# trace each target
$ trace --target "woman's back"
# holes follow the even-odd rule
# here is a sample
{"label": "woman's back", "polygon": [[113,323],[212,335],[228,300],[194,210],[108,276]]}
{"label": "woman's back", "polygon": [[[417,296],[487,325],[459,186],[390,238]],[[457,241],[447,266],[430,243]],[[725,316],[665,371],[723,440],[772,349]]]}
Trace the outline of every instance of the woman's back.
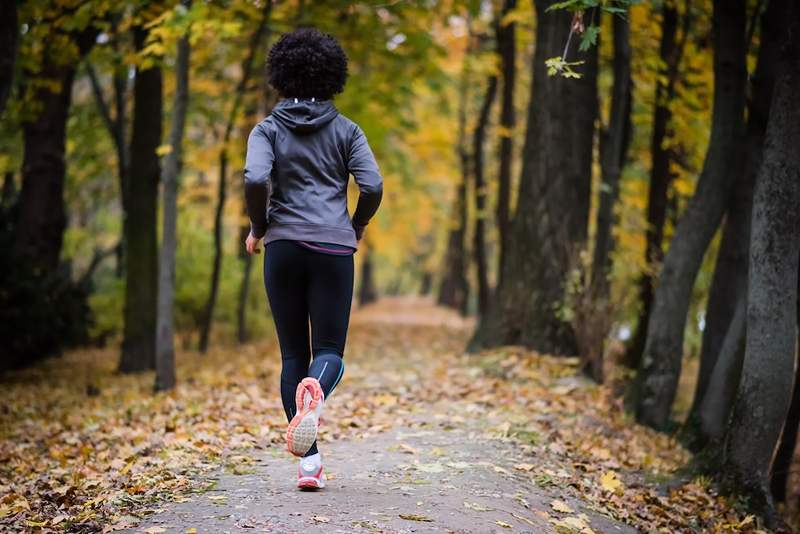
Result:
{"label": "woman's back", "polygon": [[254,128],[249,138],[245,176],[248,211],[253,214],[267,206],[267,195],[271,194],[263,228],[254,228],[256,236],[263,229],[266,242],[283,239],[316,241],[356,247],[356,237],[347,207],[347,189],[349,174],[353,174],[360,190],[359,210],[363,211],[380,202],[382,183],[380,172],[361,128],[338,112],[330,100],[298,99],[285,99],[278,103],[271,114]]}

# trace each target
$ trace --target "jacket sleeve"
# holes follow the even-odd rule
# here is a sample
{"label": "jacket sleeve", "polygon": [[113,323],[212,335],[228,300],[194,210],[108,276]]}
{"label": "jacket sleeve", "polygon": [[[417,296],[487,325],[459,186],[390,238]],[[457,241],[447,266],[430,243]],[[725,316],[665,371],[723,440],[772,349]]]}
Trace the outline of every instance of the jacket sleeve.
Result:
{"label": "jacket sleeve", "polygon": [[360,194],[352,220],[357,232],[368,224],[380,205],[383,191],[383,180],[373,153],[361,128],[356,126],[350,145],[348,161],[348,170],[354,177],[359,189]]}
{"label": "jacket sleeve", "polygon": [[254,237],[261,238],[266,233],[268,204],[271,191],[271,184],[270,177],[274,161],[274,154],[272,146],[272,141],[267,130],[263,124],[258,124],[251,132],[248,139],[246,159],[244,173],[246,206],[251,226],[251,231]]}

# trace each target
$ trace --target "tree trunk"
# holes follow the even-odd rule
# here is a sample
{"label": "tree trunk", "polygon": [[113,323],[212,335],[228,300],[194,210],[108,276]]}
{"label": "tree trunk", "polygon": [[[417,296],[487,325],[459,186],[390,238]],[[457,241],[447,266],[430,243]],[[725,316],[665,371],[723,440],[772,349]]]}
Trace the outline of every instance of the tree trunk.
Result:
{"label": "tree trunk", "polygon": [[[130,150],[131,158],[127,234],[125,240],[127,247],[125,276],[124,337],[118,371],[126,373],[146,370],[155,368],[156,318],[158,287],[157,204],[160,173],[159,159],[156,151],[162,141],[162,121],[163,109],[162,74],[159,66],[153,66],[145,69],[137,68],[134,86],[133,125]],[[133,29],[136,50],[141,50],[144,46],[148,31],[140,25]]]}
{"label": "tree trunk", "polygon": [[367,248],[366,253],[363,259],[361,267],[361,280],[359,294],[359,305],[364,306],[376,301],[378,296],[374,280],[372,254],[371,250]]}
{"label": "tree trunk", "polygon": [[[741,172],[736,173],[736,181],[727,204],[725,225],[709,294],[700,360],[700,366],[693,403],[684,432],[684,441],[695,451],[711,437],[704,432],[705,424],[698,428],[699,413],[703,408],[712,373],[716,373],[715,367],[739,300],[746,299],[747,285],[752,197],[756,179],[761,163],[761,155],[775,79],[775,72],[780,43],[780,28],[786,0],[772,0],[761,18],[761,37],[756,70],[752,79],[752,97],[748,103],[747,131],[742,149],[746,160]],[[735,395],[735,386],[732,394],[724,399],[710,399],[713,404],[721,404],[726,407],[720,413],[725,419],[714,423],[715,428],[724,429]],[[740,363],[736,374],[729,379],[738,384]]]}
{"label": "tree trunk", "polygon": [[[106,102],[101,84],[91,64],[87,64],[87,69],[96,103],[104,124],[114,143],[117,159],[117,168],[122,214],[122,229],[118,247],[116,253],[117,258],[116,275],[121,278],[124,273],[124,255],[128,205],[127,201],[130,164],[129,146],[127,141],[126,128],[126,100],[128,89],[127,70],[116,57],[121,56],[119,49],[120,38],[115,38],[113,42],[115,62],[112,78],[115,115],[112,118],[110,105]],[[115,28],[119,24],[118,17],[112,17]]]}
{"label": "tree trunk", "polygon": [[268,0],[265,4],[263,14],[258,27],[250,39],[248,53],[242,65],[242,76],[235,90],[233,104],[229,114],[222,141],[222,146],[219,158],[219,176],[217,202],[214,223],[214,255],[209,293],[200,334],[199,349],[203,353],[207,352],[213,321],[213,316],[218,293],[223,251],[222,243],[224,206],[227,194],[227,148],[252,72],[255,56],[269,29],[268,23],[271,15],[272,1]]}
{"label": "tree trunk", "polygon": [[739,302],[734,305],[734,313],[728,326],[728,331],[720,348],[716,364],[708,381],[707,395],[704,401],[700,404],[697,415],[700,429],[698,440],[695,445],[695,449],[710,443],[713,448],[724,435],[730,412],[739,384],[744,353],[747,302],[746,297],[747,286],[745,281],[742,286],[734,289],[734,293],[739,295]]}
{"label": "tree trunk", "polygon": [[250,232],[250,224],[240,226],[239,238],[240,246],[239,256],[242,261],[242,282],[240,288],[237,309],[237,339],[240,344],[246,343],[249,339],[249,333],[247,327],[247,304],[250,287],[250,274],[252,266],[252,256],[246,252],[245,241]]}
{"label": "tree trunk", "polygon": [[457,189],[453,216],[457,219],[449,232],[445,260],[444,274],[442,279],[438,297],[438,304],[460,310],[462,314],[466,315],[468,303],[469,286],[466,275],[467,267],[465,244],[465,237],[467,221],[467,188],[469,180],[469,157],[466,146],[466,117],[467,95],[469,80],[469,55],[471,51],[472,34],[470,29],[468,36],[469,41],[463,62],[459,92],[458,115],[458,143],[457,150],[461,173],[461,180]]}
{"label": "tree trunk", "polygon": [[672,136],[671,113],[670,105],[676,94],[676,85],[680,73],[679,68],[687,39],[690,19],[688,5],[682,21],[682,36],[679,42],[677,38],[679,21],[678,11],[672,3],[664,2],[662,10],[662,31],[660,43],[660,57],[662,65],[657,78],[650,150],[652,159],[646,218],[647,225],[645,235],[645,261],[646,269],[640,280],[640,300],[641,308],[634,334],[627,348],[624,360],[627,366],[634,369],[638,368],[647,335],[647,326],[652,308],[655,274],[663,258],[663,250],[662,245],[666,220],[669,187],[673,179],[673,175],[669,168],[674,157],[673,149],[665,146],[665,140]]}
{"label": "tree trunk", "polygon": [[478,311],[481,315],[487,312],[490,296],[485,236],[486,208],[486,186],[483,173],[484,169],[484,145],[486,129],[497,88],[498,79],[496,75],[491,75],[489,79],[474,134],[473,141],[474,178],[476,219],[473,240],[473,254],[477,269],[478,295]]}
{"label": "tree trunk", "polygon": [[44,277],[55,272],[58,266],[67,221],[63,194],[66,169],[65,154],[66,135],[72,88],[77,62],[89,52],[95,41],[98,30],[90,27],[79,33],[67,34],[67,38],[76,41],[80,53],[75,63],[64,64],[53,59],[57,54],[51,48],[57,45],[49,39],[42,54],[44,63],[39,71],[26,73],[31,78],[56,81],[59,87],[57,91],[41,86],[35,91],[31,99],[39,105],[37,116],[22,124],[24,149],[22,169],[22,179],[13,251],[16,260],[28,266]]}
{"label": "tree trunk", "polygon": [[12,1],[0,2],[0,115],[2,115],[7,101],[11,93],[13,80],[14,68],[17,54],[19,29],[18,25],[17,8],[17,3]]}
{"label": "tree trunk", "polygon": [[[483,316],[470,349],[517,343],[546,353],[576,353],[576,341],[571,326],[555,313],[564,302],[564,279],[575,265],[579,250],[585,245],[591,192],[591,169],[595,119],[597,112],[597,50],[594,46],[584,55],[580,80],[547,76],[545,60],[558,55],[564,47],[570,32],[571,15],[561,10],[546,12],[551,1],[537,0],[535,4],[537,16],[536,46],[533,61],[533,74],[518,204],[513,223],[501,285],[492,310]],[[578,39],[573,39],[570,52],[574,55]]]}
{"label": "tree trunk", "polygon": [[746,9],[745,0],[715,0],[713,17],[715,94],[710,144],[696,190],[678,226],[661,271],[648,326],[647,337],[636,380],[636,415],[639,422],[658,429],[663,429],[667,426],[681,370],[684,332],[693,285],[705,252],[719,225],[736,171],[741,165],[738,148],[744,133],[744,108],[746,72],[745,64],[746,56],[745,35]]}
{"label": "tree trunk", "polygon": [[[177,54],[175,66],[176,80],[171,131],[169,137],[169,143],[172,149],[165,159],[163,178],[163,235],[159,260],[159,287],[157,311],[156,374],[155,387],[156,391],[174,389],[175,381],[174,314],[173,316],[177,238],[177,214],[178,181],[182,157],[182,142],[188,106],[189,92],[190,47],[188,33],[177,42]],[[191,5],[190,0],[184,0],[182,4],[188,9]]]}
{"label": "tree trunk", "polygon": [[800,422],[800,365],[795,361],[795,374],[793,390],[789,409],[784,427],[772,467],[770,478],[770,484],[771,492],[775,501],[785,503],[787,499],[787,485],[796,449],[798,433],[798,426]]}
{"label": "tree trunk", "polygon": [[[500,245],[498,268],[498,275],[501,276],[508,246],[507,242],[509,238],[511,215],[510,203],[512,162],[513,162],[513,136],[515,124],[515,111],[514,100],[516,76],[516,59],[515,22],[509,21],[504,23],[504,17],[516,7],[516,0],[504,0],[500,16],[495,25],[495,29],[498,53],[500,57],[500,65],[502,80],[501,109],[499,121],[500,133],[497,214],[497,222]],[[499,279],[498,286],[502,283]]]}
{"label": "tree trunk", "polygon": [[630,29],[628,20],[620,16],[613,16],[613,27],[614,49],[613,65],[614,81],[612,89],[610,115],[608,129],[601,134],[601,159],[602,185],[600,189],[592,270],[592,284],[595,289],[595,295],[598,300],[604,301],[608,298],[609,284],[608,278],[611,268],[611,253],[614,247],[612,233],[614,221],[613,209],[619,195],[619,180],[625,163],[631,132],[631,110],[632,84],[630,63],[631,51],[629,39]]}
{"label": "tree trunk", "polygon": [[746,351],[741,382],[726,439],[725,473],[728,481],[738,491],[751,497],[751,503],[766,515],[768,527],[782,526],[773,504],[769,488],[770,464],[786,418],[792,396],[797,337],[798,264],[800,260],[800,150],[800,93],[796,89],[800,84],[800,6],[795,2],[788,2],[786,13],[782,19],[785,35],[763,151],[763,161],[757,182],[753,207],[748,302]]}

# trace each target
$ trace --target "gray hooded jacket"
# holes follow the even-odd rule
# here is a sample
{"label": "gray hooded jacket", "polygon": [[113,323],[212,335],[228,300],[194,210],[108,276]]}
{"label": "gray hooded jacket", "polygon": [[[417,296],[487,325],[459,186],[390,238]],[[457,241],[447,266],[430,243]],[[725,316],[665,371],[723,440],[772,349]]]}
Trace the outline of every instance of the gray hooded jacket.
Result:
{"label": "gray hooded jacket", "polygon": [[[339,113],[330,101],[320,101],[284,99],[275,106],[271,114],[254,128],[249,137],[244,175],[246,204],[253,236],[265,238],[265,243],[283,239],[332,243],[357,248],[356,232],[360,233],[378,209],[382,195],[382,177],[363,130],[352,121]],[[347,206],[347,189],[350,173],[354,176],[360,192],[358,204],[351,220]]]}

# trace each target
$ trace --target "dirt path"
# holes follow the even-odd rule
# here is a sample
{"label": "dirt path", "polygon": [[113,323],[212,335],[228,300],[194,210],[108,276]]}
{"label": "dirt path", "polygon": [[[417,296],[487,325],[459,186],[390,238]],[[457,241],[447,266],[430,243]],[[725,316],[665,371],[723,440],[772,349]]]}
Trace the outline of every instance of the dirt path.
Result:
{"label": "dirt path", "polygon": [[[596,513],[574,493],[552,484],[541,487],[532,481],[531,473],[538,459],[531,457],[530,447],[520,446],[496,429],[508,423],[497,420],[503,409],[483,410],[479,391],[469,391],[471,369],[456,361],[471,326],[454,315],[431,306],[421,310],[419,301],[391,300],[355,313],[348,348],[346,378],[330,402],[321,448],[329,478],[328,488],[317,493],[299,492],[293,487],[297,463],[276,442],[214,474],[208,489],[162,507],[131,532],[243,532],[387,532],[636,532],[633,528]],[[453,394],[449,380],[462,388]]]}

